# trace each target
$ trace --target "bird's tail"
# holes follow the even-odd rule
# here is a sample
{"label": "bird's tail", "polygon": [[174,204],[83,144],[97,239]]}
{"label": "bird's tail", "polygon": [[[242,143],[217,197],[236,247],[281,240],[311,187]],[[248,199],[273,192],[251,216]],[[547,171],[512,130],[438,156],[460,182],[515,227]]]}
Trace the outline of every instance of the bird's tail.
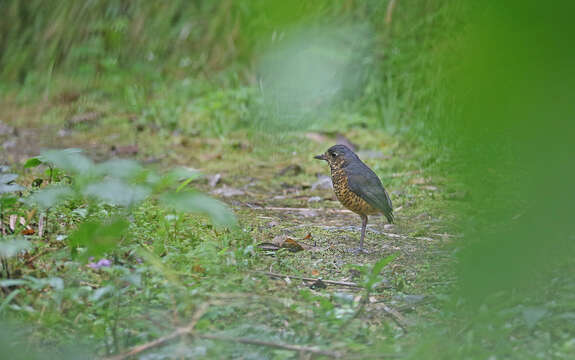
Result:
{"label": "bird's tail", "polygon": [[394,222],[394,216],[392,211],[391,211],[384,213],[384,214],[390,224],[393,224]]}

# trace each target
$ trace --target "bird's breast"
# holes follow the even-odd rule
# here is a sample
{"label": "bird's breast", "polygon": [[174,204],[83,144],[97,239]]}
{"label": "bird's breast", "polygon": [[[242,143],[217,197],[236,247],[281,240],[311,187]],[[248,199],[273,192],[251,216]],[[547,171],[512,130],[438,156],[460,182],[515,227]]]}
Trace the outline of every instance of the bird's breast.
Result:
{"label": "bird's breast", "polygon": [[379,211],[373,207],[359,196],[352,191],[349,187],[347,174],[346,174],[344,169],[340,168],[332,168],[331,171],[334,190],[336,196],[343,206],[356,213],[362,215],[377,214]]}

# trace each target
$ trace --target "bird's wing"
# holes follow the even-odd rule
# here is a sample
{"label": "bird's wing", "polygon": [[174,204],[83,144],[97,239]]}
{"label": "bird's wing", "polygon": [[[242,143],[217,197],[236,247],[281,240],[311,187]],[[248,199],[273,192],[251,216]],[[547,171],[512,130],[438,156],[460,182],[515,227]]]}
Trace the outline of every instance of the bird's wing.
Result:
{"label": "bird's wing", "polygon": [[380,180],[374,172],[365,165],[361,164],[363,166],[347,166],[346,171],[348,178],[348,185],[351,190],[375,208],[381,210],[391,224],[394,220],[393,216],[392,203],[390,198],[383,186]]}

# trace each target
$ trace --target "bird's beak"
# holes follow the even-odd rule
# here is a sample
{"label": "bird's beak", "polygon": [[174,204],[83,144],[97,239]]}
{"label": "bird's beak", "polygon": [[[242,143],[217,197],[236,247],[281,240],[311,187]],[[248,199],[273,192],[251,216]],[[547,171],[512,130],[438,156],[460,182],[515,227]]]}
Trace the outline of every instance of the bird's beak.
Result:
{"label": "bird's beak", "polygon": [[313,157],[316,159],[323,160],[327,160],[326,156],[324,155],[326,154],[320,154],[322,155],[317,155]]}

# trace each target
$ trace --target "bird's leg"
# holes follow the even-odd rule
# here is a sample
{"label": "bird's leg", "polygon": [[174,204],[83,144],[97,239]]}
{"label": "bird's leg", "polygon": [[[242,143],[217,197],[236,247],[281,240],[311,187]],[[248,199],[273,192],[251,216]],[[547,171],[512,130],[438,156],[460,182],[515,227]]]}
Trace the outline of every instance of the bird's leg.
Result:
{"label": "bird's leg", "polygon": [[362,219],[362,225],[360,243],[359,250],[362,251],[363,251],[363,244],[365,236],[366,228],[368,220],[368,219],[367,215],[360,215]]}

